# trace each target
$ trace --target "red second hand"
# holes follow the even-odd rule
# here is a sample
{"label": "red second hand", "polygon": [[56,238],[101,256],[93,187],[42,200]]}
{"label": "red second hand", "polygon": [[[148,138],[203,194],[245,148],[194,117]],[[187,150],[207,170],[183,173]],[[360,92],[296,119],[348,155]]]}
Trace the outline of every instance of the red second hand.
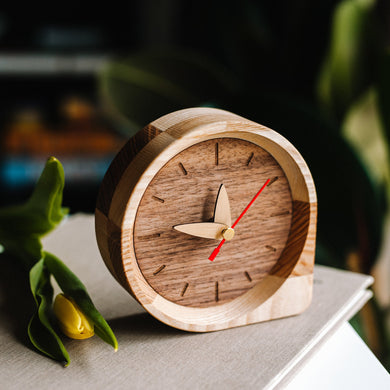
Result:
{"label": "red second hand", "polygon": [[[254,202],[270,181],[270,179],[268,179],[263,185],[257,193],[249,203],[231,227],[233,229],[252,205]],[[213,251],[209,258],[210,261],[213,261],[218,254],[221,248],[225,242],[227,240],[223,239],[219,244]]]}

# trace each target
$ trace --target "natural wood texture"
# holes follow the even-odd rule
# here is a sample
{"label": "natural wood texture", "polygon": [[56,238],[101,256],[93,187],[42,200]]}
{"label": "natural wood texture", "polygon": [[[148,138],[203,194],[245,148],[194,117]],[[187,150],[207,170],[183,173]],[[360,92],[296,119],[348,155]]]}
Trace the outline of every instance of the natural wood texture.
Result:
{"label": "natural wood texture", "polygon": [[[173,226],[174,229],[180,232],[193,236],[203,238],[216,240],[220,240],[223,238],[222,234],[224,230],[230,226],[221,223],[211,222],[201,222],[199,223],[194,223],[184,224]],[[157,233],[159,238],[161,235]]]}
{"label": "natural wood texture", "polygon": [[[134,239],[135,255],[142,274],[155,291],[168,300],[185,306],[204,307],[225,303],[243,294],[270,273],[284,249],[290,230],[292,211],[292,202],[288,181],[279,165],[271,155],[257,145],[247,141],[231,138],[219,138],[198,143],[186,149],[174,157],[156,174],[146,190],[138,208],[134,229]],[[214,240],[185,235],[176,231],[172,226],[179,224],[203,222],[213,219],[216,200],[222,183],[230,197],[231,213],[236,219],[261,186],[268,178],[278,176],[278,180],[264,191],[235,229],[235,237],[225,245],[214,262],[210,262],[208,258],[217,244]],[[181,179],[178,166],[179,160],[187,167],[188,175]],[[156,278],[152,272],[161,264],[167,264],[166,268]],[[190,286],[184,297],[180,294],[182,282],[187,282]],[[214,164],[215,144],[219,146],[219,165]],[[251,274],[252,282],[248,282],[244,275],[245,270]],[[250,166],[246,165],[247,160],[251,153],[255,153]],[[215,290],[214,285],[218,281],[218,300],[215,299]],[[155,201],[156,196],[165,200],[163,204]],[[144,239],[153,234],[160,234],[154,239]],[[269,251],[266,245],[271,245],[277,250]]]}
{"label": "natural wood texture", "polygon": [[[192,331],[207,331],[227,328],[299,313],[307,307],[311,298],[316,229],[316,194],[310,172],[301,156],[287,140],[272,130],[226,111],[206,108],[194,108],[171,113],[153,122],[137,136],[137,141],[131,140],[114,161],[102,185],[97,206],[96,219],[96,232],[101,253],[110,270],[120,283],[156,318],[174,327]],[[286,248],[282,251],[269,271],[265,271],[264,278],[257,282],[251,270],[241,269],[242,281],[254,287],[231,298],[224,291],[223,280],[210,280],[214,292],[207,293],[207,299],[214,299],[214,304],[197,307],[186,306],[167,299],[157,293],[141,271],[133,245],[137,212],[152,182],[160,170],[180,153],[196,144],[222,138],[231,138],[249,142],[263,149],[277,161],[287,179],[291,193],[292,207],[291,229],[286,238]],[[191,166],[185,161],[178,161],[175,185],[191,178]],[[214,143],[210,162],[217,171],[223,163],[223,152],[219,141]],[[183,270],[181,270],[177,292],[179,299],[191,296],[191,283],[183,278]],[[166,217],[160,209],[169,205],[170,198],[157,192],[152,194],[165,202],[154,200],[155,214],[162,212],[161,217]],[[157,278],[169,270],[168,262],[158,264],[151,272],[155,272],[162,266],[166,266],[153,277]],[[241,163],[246,168],[250,168],[256,161],[250,152]],[[204,211],[212,222],[212,206],[217,193],[212,193],[214,200],[209,203],[198,199],[208,205]],[[281,182],[277,174],[263,193],[270,192]],[[278,250],[278,246],[269,241],[263,249],[272,255]],[[149,231],[151,242],[161,239],[161,232]],[[272,218],[285,218],[287,214],[274,210]],[[237,241],[235,237],[221,251],[221,255]],[[235,206],[228,185],[224,183],[228,189],[232,210]],[[221,183],[216,182],[211,190],[216,191]],[[296,297],[293,305],[287,304],[292,296]],[[199,219],[199,211],[194,211],[193,216]],[[173,255],[180,248],[170,248]],[[262,203],[263,194],[256,202]],[[248,212],[248,219],[255,214]],[[244,204],[253,194],[248,195]],[[247,250],[244,244],[241,250]]]}
{"label": "natural wood texture", "polygon": [[[214,222],[222,223],[230,227],[232,223],[231,220],[231,213],[230,204],[228,196],[225,185],[222,183],[219,189],[215,206],[214,215]],[[254,154],[253,151],[251,154],[252,158]]]}

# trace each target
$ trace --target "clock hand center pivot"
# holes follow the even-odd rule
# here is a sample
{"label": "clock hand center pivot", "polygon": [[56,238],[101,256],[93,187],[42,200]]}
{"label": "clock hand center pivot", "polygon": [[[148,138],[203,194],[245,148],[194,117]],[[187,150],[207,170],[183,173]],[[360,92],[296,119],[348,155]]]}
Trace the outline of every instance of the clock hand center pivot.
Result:
{"label": "clock hand center pivot", "polygon": [[227,241],[231,241],[229,240],[233,239],[235,233],[233,228],[230,227],[225,229],[221,232],[223,238]]}

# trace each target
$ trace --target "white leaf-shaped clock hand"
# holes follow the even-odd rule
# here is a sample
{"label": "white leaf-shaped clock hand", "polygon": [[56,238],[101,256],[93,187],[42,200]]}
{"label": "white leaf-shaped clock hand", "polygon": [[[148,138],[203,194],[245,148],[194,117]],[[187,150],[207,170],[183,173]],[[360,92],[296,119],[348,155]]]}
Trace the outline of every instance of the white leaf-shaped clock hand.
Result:
{"label": "white leaf-shaped clock hand", "polygon": [[219,240],[223,239],[222,232],[230,226],[225,225],[225,224],[213,222],[203,222],[199,223],[194,223],[184,224],[173,226],[174,229],[181,232],[194,236],[203,238],[214,239],[219,239]]}
{"label": "white leaf-shaped clock hand", "polygon": [[231,225],[231,217],[230,206],[226,188],[223,183],[222,185],[221,183],[217,197],[214,212],[214,222],[219,223],[226,224],[229,228]]}

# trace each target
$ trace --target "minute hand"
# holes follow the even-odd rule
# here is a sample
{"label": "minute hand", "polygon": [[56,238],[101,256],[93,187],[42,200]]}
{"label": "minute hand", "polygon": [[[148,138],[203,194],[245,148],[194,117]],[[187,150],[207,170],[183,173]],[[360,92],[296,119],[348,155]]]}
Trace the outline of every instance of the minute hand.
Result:
{"label": "minute hand", "polygon": [[[254,202],[270,181],[270,179],[267,179],[267,180],[260,189],[250,202],[248,204],[237,219],[230,228],[234,229],[235,227]],[[210,261],[213,261],[218,254],[221,248],[225,242],[227,240],[223,239],[220,243],[213,251],[209,258]]]}
{"label": "minute hand", "polygon": [[216,201],[214,213],[214,222],[226,224],[228,228],[231,224],[231,217],[229,201],[227,193],[226,188],[222,183],[219,189]]}

